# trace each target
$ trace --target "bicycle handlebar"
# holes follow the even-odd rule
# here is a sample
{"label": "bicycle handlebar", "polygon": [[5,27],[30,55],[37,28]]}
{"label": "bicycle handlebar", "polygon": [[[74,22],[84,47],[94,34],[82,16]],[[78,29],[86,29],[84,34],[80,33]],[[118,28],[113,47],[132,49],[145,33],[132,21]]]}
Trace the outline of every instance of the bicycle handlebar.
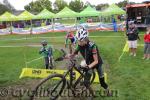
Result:
{"label": "bicycle handlebar", "polygon": [[62,49],[60,50],[63,55],[60,57],[54,60],[57,61],[63,61],[65,59],[73,60],[75,58],[73,57],[66,57],[67,53]]}
{"label": "bicycle handlebar", "polygon": [[[63,61],[65,59],[69,59],[69,63],[68,67],[76,66],[76,59],[73,57],[66,57],[67,54],[62,48],[61,51],[63,54],[63,55],[55,60],[56,61]],[[77,67],[77,68],[84,71],[88,70],[88,68],[87,67],[83,67],[80,65],[78,66]]]}

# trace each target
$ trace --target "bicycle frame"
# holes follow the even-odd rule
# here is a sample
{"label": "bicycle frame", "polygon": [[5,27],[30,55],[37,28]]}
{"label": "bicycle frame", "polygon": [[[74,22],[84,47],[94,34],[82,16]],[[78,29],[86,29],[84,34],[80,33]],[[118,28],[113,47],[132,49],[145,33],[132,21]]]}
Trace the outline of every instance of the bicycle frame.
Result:
{"label": "bicycle frame", "polygon": [[[60,85],[62,82],[62,86],[60,90],[58,95],[55,96],[55,98],[59,98],[57,97],[61,94],[65,87],[65,86],[67,82],[67,88],[71,90],[73,94],[74,95],[75,95],[75,91],[73,90],[75,90],[77,86],[81,81],[84,77],[85,76],[85,72],[86,72],[83,68],[76,66],[76,60],[72,59],[69,60],[68,71],[67,69],[66,73],[62,74],[55,74],[51,75],[44,79],[36,86],[34,90],[36,91],[35,93],[34,91],[33,96],[31,96],[31,100],[33,100],[37,91],[38,91],[38,89],[40,89],[39,87],[43,85],[47,80],[52,79],[56,77],[58,77],[61,79],[59,80],[58,80],[57,84],[54,84],[56,85],[52,87],[51,93],[53,93],[56,89],[57,91],[57,89]],[[73,73],[73,69],[74,69],[81,75],[75,80],[74,81]],[[85,86],[87,90],[88,89],[92,95],[94,94],[92,88],[90,86],[89,84],[89,86]],[[93,73],[93,77],[92,79],[93,81],[95,77],[95,73]],[[69,80],[66,80],[66,78],[69,74]],[[62,58],[60,60],[64,58],[62,56]],[[92,80],[91,83],[93,82]]]}
{"label": "bicycle frame", "polygon": [[[67,84],[68,88],[75,88],[77,85],[81,80],[82,78],[83,80],[84,74],[86,72],[82,71],[84,72],[79,71],[81,70],[77,68],[77,65],[76,67],[74,60],[72,64],[68,66],[69,68],[67,72],[62,76],[64,76],[63,79],[67,79],[66,78],[69,74],[69,80],[67,80]],[[80,75],[74,83],[73,85],[74,78],[73,75],[73,70],[74,68],[76,72],[77,71]]]}
{"label": "bicycle frame", "polygon": [[[64,75],[65,80],[66,78],[69,74],[69,80],[67,82],[68,88],[76,87],[76,86],[84,76],[84,73],[83,73],[78,69],[75,67],[71,67],[73,68],[70,68]],[[78,77],[77,79],[74,83],[73,85],[74,78],[73,75],[73,70],[74,69],[78,72],[80,73],[79,79]]]}
{"label": "bicycle frame", "polygon": [[[52,92],[57,88],[62,81],[63,80],[66,80],[67,75],[69,75],[70,78],[69,81],[65,81],[67,82],[68,89],[70,89],[74,91],[75,88],[84,76],[84,72],[83,74],[79,69],[74,66],[75,67],[70,67],[68,71],[64,74],[62,79],[53,89]],[[78,79],[76,80],[74,84],[73,83],[73,79],[74,81],[73,77],[72,72],[73,74],[73,68],[80,73],[80,75]]]}

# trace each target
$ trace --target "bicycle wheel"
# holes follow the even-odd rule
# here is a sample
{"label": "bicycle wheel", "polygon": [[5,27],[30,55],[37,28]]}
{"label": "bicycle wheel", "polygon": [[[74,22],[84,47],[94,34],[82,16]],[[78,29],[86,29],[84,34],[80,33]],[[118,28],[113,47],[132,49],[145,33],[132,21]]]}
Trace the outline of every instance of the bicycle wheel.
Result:
{"label": "bicycle wheel", "polygon": [[37,84],[33,91],[33,93],[30,99],[31,100],[55,100],[60,96],[63,91],[63,88],[64,90],[66,84],[66,80],[63,75],[59,74],[55,74],[51,75],[44,79],[39,83]]}
{"label": "bicycle wheel", "polygon": [[[92,88],[91,87],[92,83],[94,82],[95,76],[96,75],[94,71],[93,70],[90,80],[90,84],[89,85],[85,85],[84,78],[82,75],[80,76],[74,84],[74,85],[72,89],[73,96],[78,97],[93,97],[94,96],[94,92]],[[79,93],[80,90],[80,95]]]}
{"label": "bicycle wheel", "polygon": [[[83,83],[84,81],[84,77],[81,75],[77,80],[74,85],[75,88],[79,83]],[[92,75],[90,79],[90,85],[94,82],[95,78],[96,75],[94,71],[93,70]]]}

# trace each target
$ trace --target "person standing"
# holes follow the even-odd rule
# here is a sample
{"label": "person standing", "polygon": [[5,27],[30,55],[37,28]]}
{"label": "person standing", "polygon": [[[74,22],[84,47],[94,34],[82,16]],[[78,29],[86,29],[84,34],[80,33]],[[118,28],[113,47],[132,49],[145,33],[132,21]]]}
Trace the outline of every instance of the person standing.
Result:
{"label": "person standing", "polygon": [[143,59],[145,59],[149,60],[150,58],[150,27],[148,27],[147,30],[146,34],[144,36],[144,43],[145,41],[144,50],[144,55]]}
{"label": "person standing", "polygon": [[138,29],[136,28],[134,23],[132,21],[129,25],[129,27],[127,31],[128,42],[129,48],[130,56],[134,56],[135,57],[136,56],[137,44],[137,39],[139,38],[138,35]]}
{"label": "person standing", "polygon": [[45,65],[46,69],[50,69],[48,68],[52,69],[53,67],[52,58],[53,60],[53,50],[51,46],[47,44],[47,41],[43,40],[41,43],[42,47],[39,52],[39,54],[42,54],[44,58],[45,62]]}
{"label": "person standing", "polygon": [[117,23],[115,18],[114,17],[113,15],[112,17],[112,21],[114,32],[117,32]]}

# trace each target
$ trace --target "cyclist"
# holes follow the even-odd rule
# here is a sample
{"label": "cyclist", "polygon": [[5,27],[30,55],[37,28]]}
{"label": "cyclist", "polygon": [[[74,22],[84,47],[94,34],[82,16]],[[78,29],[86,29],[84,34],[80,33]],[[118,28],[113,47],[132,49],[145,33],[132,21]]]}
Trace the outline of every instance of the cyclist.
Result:
{"label": "cyclist", "polygon": [[[53,57],[53,50],[51,46],[49,45],[47,45],[47,41],[43,40],[41,43],[42,47],[39,52],[39,54],[42,54],[44,58],[45,62],[45,65],[46,69],[50,69],[48,68],[52,69],[53,67],[52,61]],[[50,67],[49,65],[50,63]]]}
{"label": "cyclist", "polygon": [[95,69],[96,67],[99,76],[99,80],[101,85],[105,90],[106,95],[109,96],[111,95],[107,84],[106,83],[104,78],[104,74],[102,68],[102,66],[103,62],[98,49],[97,45],[89,40],[88,35],[88,31],[82,27],[78,30],[77,31],[76,36],[78,41],[78,45],[76,49],[73,54],[72,54],[67,57],[71,58],[69,57],[73,57],[79,53],[77,52],[80,52],[84,59],[87,65],[86,68],[87,70],[85,76],[85,82],[84,80],[85,86],[89,86],[90,80],[92,73],[93,69]]}
{"label": "cyclist", "polygon": [[69,47],[69,53],[71,54],[73,50],[71,49],[73,49],[73,45],[77,44],[76,43],[76,38],[74,34],[71,30],[68,30],[66,36],[65,44],[65,48],[66,48],[68,43]]}

